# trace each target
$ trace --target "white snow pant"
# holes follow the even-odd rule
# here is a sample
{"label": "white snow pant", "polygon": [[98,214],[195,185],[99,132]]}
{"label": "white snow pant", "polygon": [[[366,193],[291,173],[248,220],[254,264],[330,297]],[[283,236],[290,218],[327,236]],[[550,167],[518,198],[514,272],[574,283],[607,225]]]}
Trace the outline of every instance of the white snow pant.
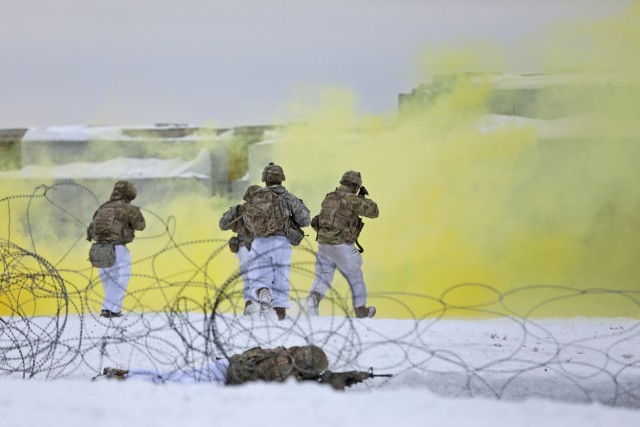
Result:
{"label": "white snow pant", "polygon": [[101,280],[105,296],[102,305],[102,310],[109,310],[116,313],[121,311],[122,307],[122,303],[129,283],[131,272],[131,256],[127,247],[123,245],[116,245],[115,250],[116,260],[113,266],[108,268],[99,269],[99,276]]}
{"label": "white snow pant", "polygon": [[359,307],[365,305],[367,301],[367,292],[363,276],[362,267],[363,261],[361,253],[356,249],[354,244],[348,244],[347,243],[334,245],[326,244],[318,244],[318,251],[316,255],[315,272],[316,276],[312,285],[311,292],[317,292],[324,297],[331,287],[336,267],[348,282],[352,295],[352,302],[354,307]]}
{"label": "white snow pant", "polygon": [[252,296],[249,274],[248,275],[250,256],[249,251],[244,245],[240,245],[238,252],[235,254],[238,259],[239,263],[239,268],[240,272],[243,282],[243,296],[245,301],[250,300],[256,302],[257,300]]}
{"label": "white snow pant", "polygon": [[139,369],[130,370],[126,377],[128,379],[144,380],[156,383],[186,383],[186,384],[207,382],[216,384],[222,386],[226,384],[228,365],[229,367],[229,359],[221,359],[215,361],[208,365],[200,369],[192,368],[184,370],[159,372],[159,371]]}
{"label": "white snow pant", "polygon": [[250,255],[249,275],[253,297],[257,300],[257,291],[262,288],[267,288],[271,291],[272,299],[272,306],[277,307],[290,308],[289,299],[290,284],[289,279],[292,250],[292,246],[286,237],[282,236],[273,236],[269,237],[258,237],[253,240]]}

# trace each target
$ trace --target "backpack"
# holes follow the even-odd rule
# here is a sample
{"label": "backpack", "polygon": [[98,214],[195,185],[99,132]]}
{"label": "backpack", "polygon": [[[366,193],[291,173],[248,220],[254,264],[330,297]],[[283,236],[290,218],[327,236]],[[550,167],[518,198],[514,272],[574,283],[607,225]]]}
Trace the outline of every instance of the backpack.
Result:
{"label": "backpack", "polygon": [[244,222],[249,231],[256,237],[265,237],[283,231],[287,220],[280,199],[276,193],[267,188],[260,188],[254,193],[246,204],[244,212]]}
{"label": "backpack", "polygon": [[92,223],[93,228],[91,237],[98,242],[120,242],[124,237],[124,230],[125,226],[128,222],[128,216],[126,210],[117,205],[107,203],[99,208],[96,212],[93,218]]}
{"label": "backpack", "polygon": [[320,229],[333,230],[340,233],[345,240],[355,240],[357,237],[358,216],[343,202],[343,197],[336,191],[327,194],[321,205],[321,210],[318,216],[318,225]]}

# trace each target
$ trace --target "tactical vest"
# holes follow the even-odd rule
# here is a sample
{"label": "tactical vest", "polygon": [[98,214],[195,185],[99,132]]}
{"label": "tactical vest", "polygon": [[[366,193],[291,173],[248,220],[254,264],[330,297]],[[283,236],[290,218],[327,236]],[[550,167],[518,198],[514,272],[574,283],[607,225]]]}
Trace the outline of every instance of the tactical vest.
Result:
{"label": "tactical vest", "polygon": [[338,232],[341,238],[348,242],[353,242],[357,239],[358,229],[358,221],[359,217],[356,212],[349,207],[344,198],[337,190],[333,192],[328,193],[322,203],[318,221],[320,229]]}
{"label": "tactical vest", "polygon": [[258,347],[246,351],[241,354],[231,356],[229,366],[227,370],[227,384],[242,384],[251,381],[283,381],[293,373],[293,362],[291,357],[284,347],[273,349],[263,349]]}
{"label": "tactical vest", "polygon": [[244,223],[249,231],[256,237],[265,237],[279,233],[284,231],[287,219],[287,214],[283,207],[283,203],[275,192],[267,188],[261,188],[255,191],[245,206],[244,213]]}
{"label": "tactical vest", "polygon": [[127,210],[125,209],[117,202],[108,202],[99,208],[94,215],[92,222],[92,239],[98,242],[105,242],[128,243],[125,234],[125,229],[128,225],[129,219]]}

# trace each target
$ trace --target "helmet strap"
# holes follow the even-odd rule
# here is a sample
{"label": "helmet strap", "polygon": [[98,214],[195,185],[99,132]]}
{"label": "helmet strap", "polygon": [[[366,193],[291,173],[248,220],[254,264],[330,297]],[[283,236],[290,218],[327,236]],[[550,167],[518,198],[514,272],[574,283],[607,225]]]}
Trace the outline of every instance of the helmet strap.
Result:
{"label": "helmet strap", "polygon": [[357,184],[350,182],[346,181],[342,181],[341,184],[349,188],[354,193],[355,193],[359,190],[359,186]]}

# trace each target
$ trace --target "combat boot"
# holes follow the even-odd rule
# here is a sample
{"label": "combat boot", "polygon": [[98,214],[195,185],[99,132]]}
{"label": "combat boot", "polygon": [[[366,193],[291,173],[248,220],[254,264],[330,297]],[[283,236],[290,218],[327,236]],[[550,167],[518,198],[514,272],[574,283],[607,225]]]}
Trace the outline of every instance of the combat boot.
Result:
{"label": "combat boot", "polygon": [[103,309],[101,312],[100,316],[106,318],[113,318],[122,317],[122,313],[120,312],[113,312],[109,310]]}
{"label": "combat boot", "polygon": [[255,314],[259,311],[259,304],[255,303],[251,300],[247,300],[245,303],[244,314],[246,316],[251,316]]}
{"label": "combat boot", "polygon": [[372,318],[376,313],[376,309],[373,305],[368,307],[364,305],[359,307],[354,307],[354,311],[356,316],[356,318]]}
{"label": "combat boot", "polygon": [[278,320],[284,320],[286,316],[286,309],[283,307],[274,307],[274,310],[277,316]]}
{"label": "combat boot", "polygon": [[107,377],[108,378],[113,378],[121,380],[124,380],[126,375],[130,372],[127,370],[120,369],[116,368],[106,367],[103,370],[103,376]]}
{"label": "combat boot", "polygon": [[260,317],[266,318],[272,309],[272,299],[270,290],[267,288],[262,288],[258,290],[259,307],[260,313]]}
{"label": "combat boot", "polygon": [[313,290],[306,298],[306,308],[308,316],[319,316],[319,303],[322,298],[321,294]]}

